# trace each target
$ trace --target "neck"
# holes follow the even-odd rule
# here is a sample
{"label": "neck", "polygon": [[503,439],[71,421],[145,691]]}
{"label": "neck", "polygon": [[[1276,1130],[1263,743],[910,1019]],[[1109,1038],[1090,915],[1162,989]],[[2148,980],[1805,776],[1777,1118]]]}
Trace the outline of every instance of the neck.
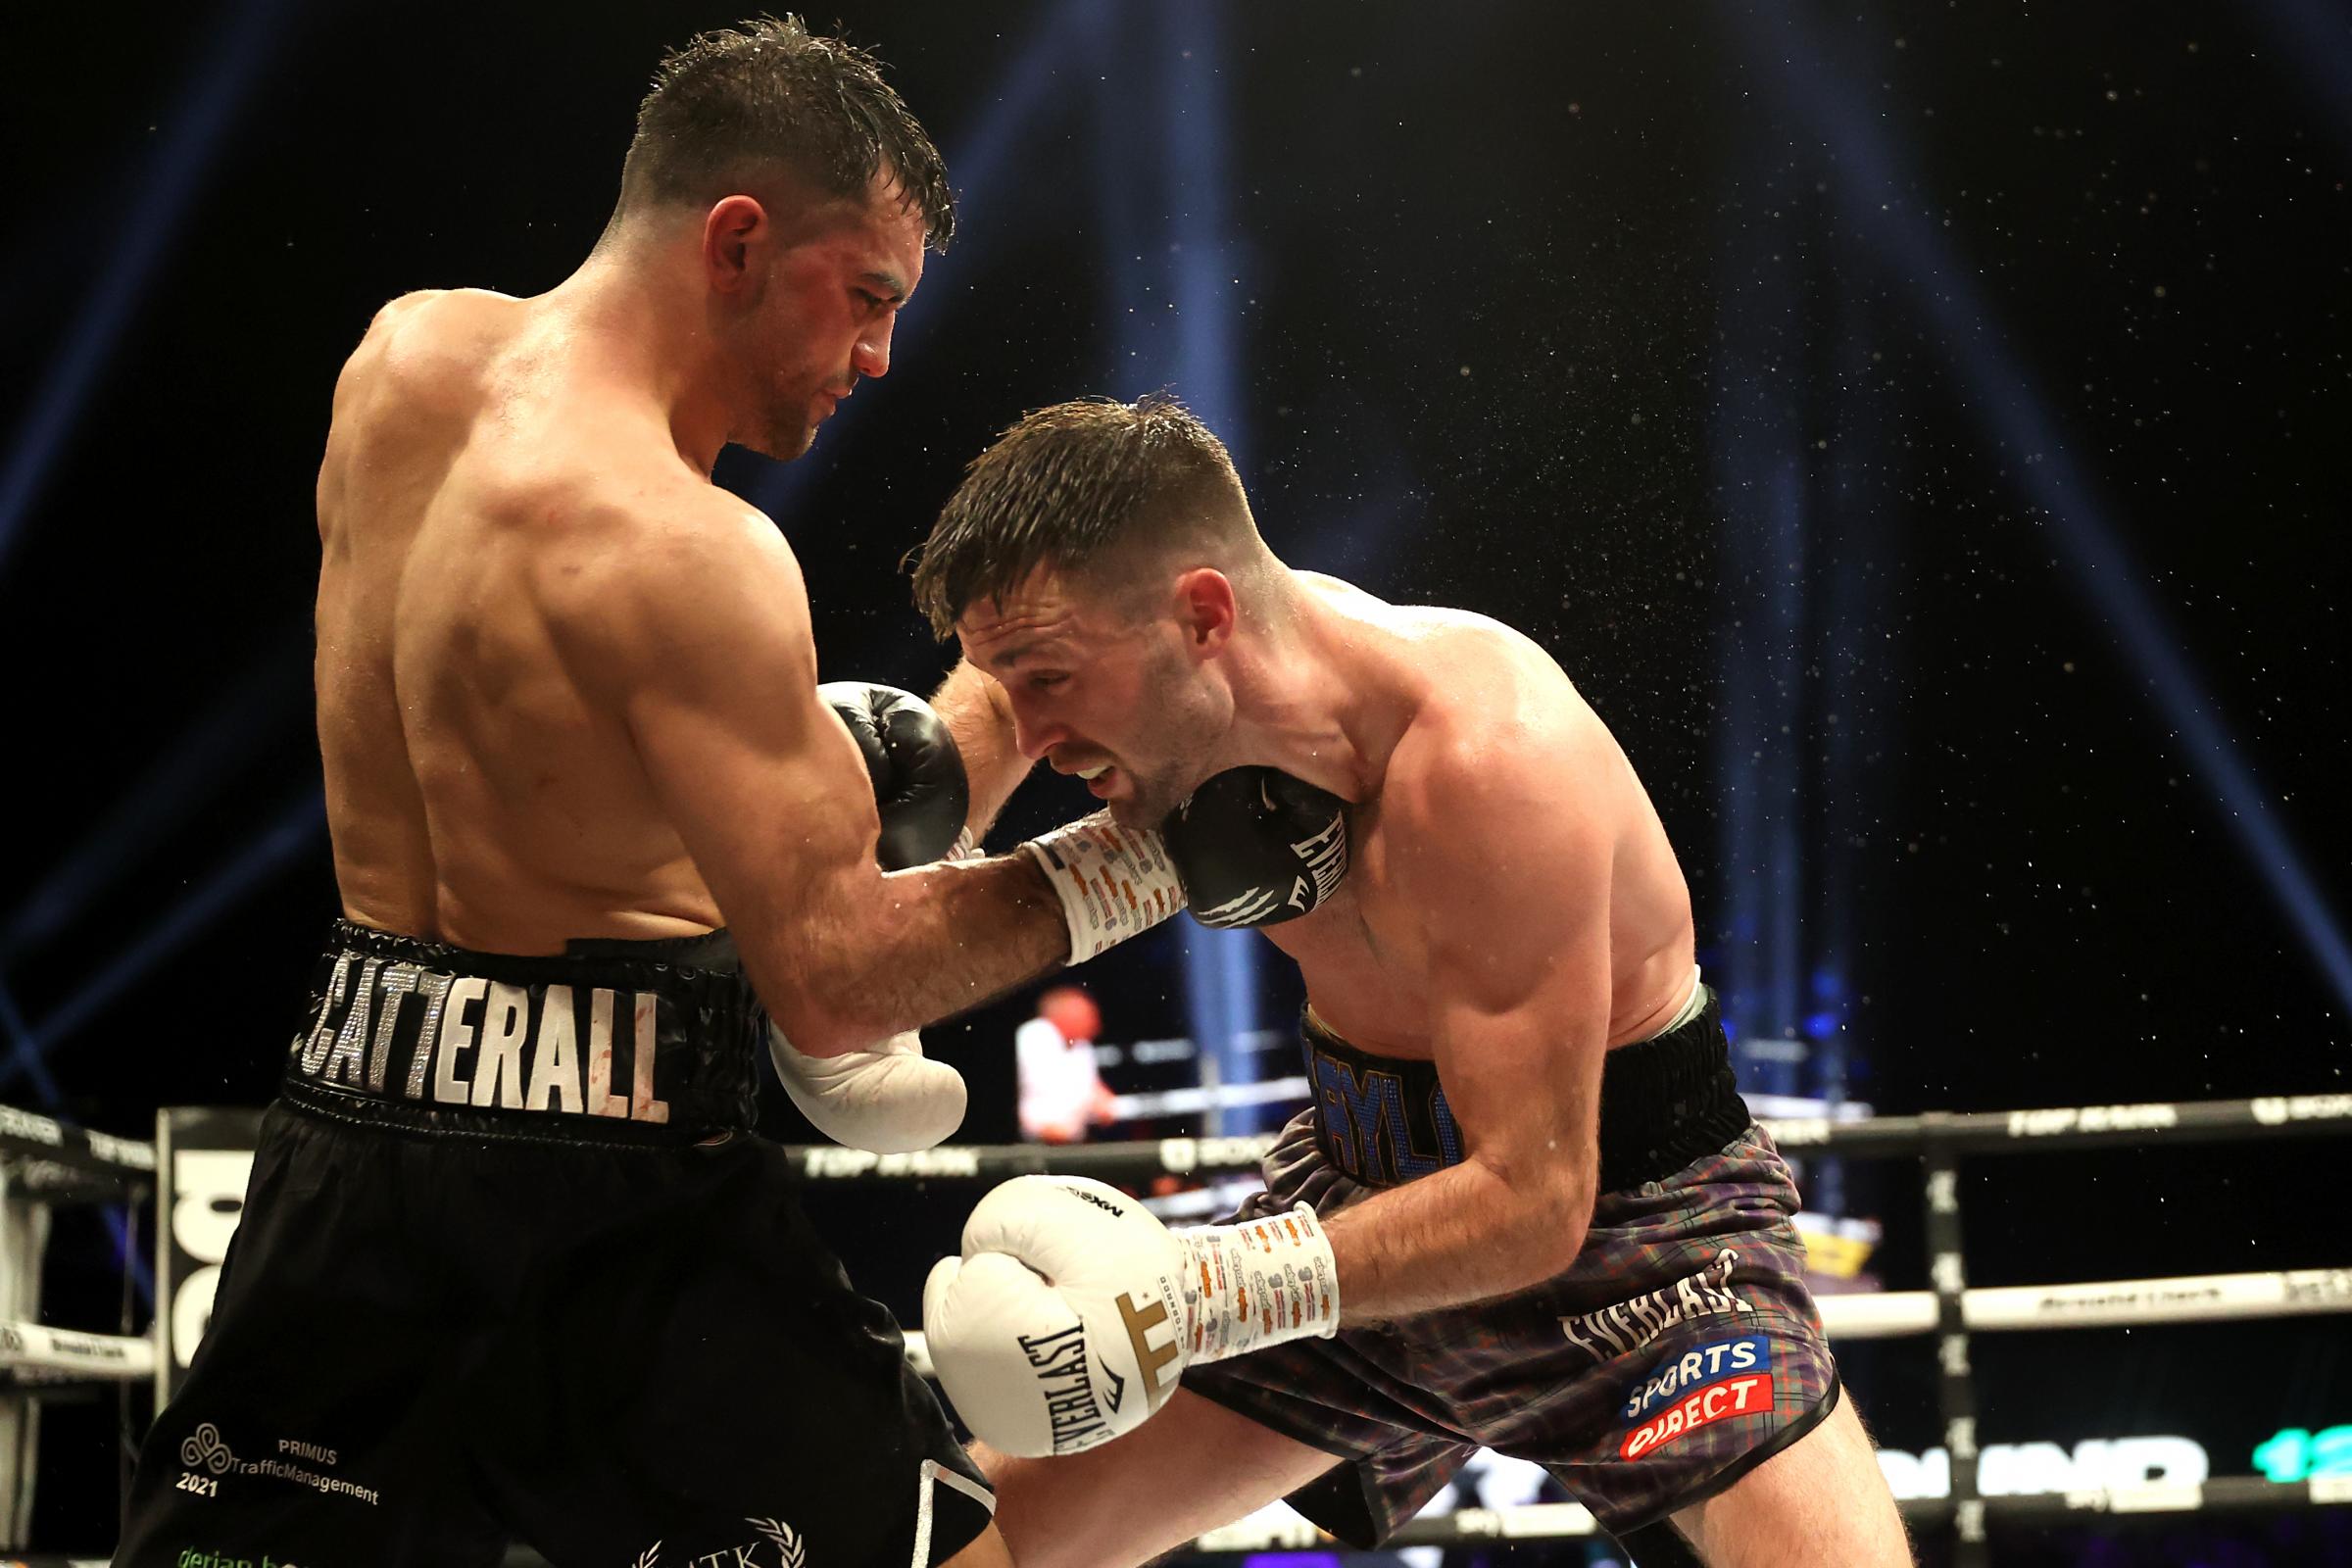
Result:
{"label": "neck", "polygon": [[1227,749],[1233,762],[1270,764],[1353,803],[1377,795],[1388,759],[1410,716],[1414,698],[1390,662],[1379,657],[1376,631],[1366,619],[1310,587],[1286,566],[1273,566],[1271,591],[1249,638],[1236,638],[1231,677],[1235,715]]}
{"label": "neck", "polygon": [[542,298],[563,318],[567,355],[590,376],[608,380],[639,395],[667,425],[681,458],[708,477],[732,431],[726,358],[715,347],[694,279],[697,259],[692,241],[624,234],[610,235],[569,277]]}

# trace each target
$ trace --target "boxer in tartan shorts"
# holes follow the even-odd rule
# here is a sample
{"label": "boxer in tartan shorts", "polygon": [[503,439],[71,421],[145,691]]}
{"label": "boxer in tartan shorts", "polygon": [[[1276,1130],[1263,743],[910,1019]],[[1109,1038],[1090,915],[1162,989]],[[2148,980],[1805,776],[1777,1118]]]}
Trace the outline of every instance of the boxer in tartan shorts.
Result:
{"label": "boxer in tartan shorts", "polygon": [[[1602,1080],[1602,1185],[1581,1252],[1567,1272],[1505,1298],[1280,1346],[1187,1372],[1187,1390],[1347,1461],[1288,1498],[1295,1507],[1348,1544],[1370,1548],[1414,1515],[1480,1446],[1544,1465],[1616,1536],[1646,1546],[1642,1561],[1676,1560],[1659,1523],[1667,1513],[1714,1494],[1816,1427],[1838,1400],[1837,1371],[1803,1277],[1804,1250],[1792,1222],[1798,1200],[1788,1169],[1732,1088],[1718,1009],[1701,984],[1690,1018],[1652,1041],[1612,1053]],[[1301,1200],[1327,1218],[1401,1179],[1396,1148],[1446,1151],[1449,1114],[1429,1064],[1375,1057],[1342,1043],[1309,1012],[1301,1029],[1318,1103],[1295,1117],[1262,1163],[1267,1189],[1245,1201],[1237,1220],[1281,1213]],[[1377,1071],[1400,1080],[1402,1119],[1384,1126],[1347,1092]],[[1646,1117],[1649,1139],[1612,1127],[1611,1115]]]}
{"label": "boxer in tartan shorts", "polygon": [[1898,1515],[1802,1285],[1793,1184],[1732,1085],[1723,1028],[1698,978],[1691,899],[1664,827],[1624,751],[1543,648],[1484,616],[1385,601],[1272,555],[1222,444],[1177,404],[1064,403],[1027,415],[974,462],[920,553],[916,599],[966,661],[938,698],[971,776],[975,834],[1037,760],[1083,778],[1122,824],[1182,823],[1240,769],[1279,770],[1257,797],[1262,832],[1197,848],[1246,864],[1296,854],[1295,876],[1234,878],[1267,897],[1191,899],[1203,923],[1261,926],[1304,978],[1314,1102],[1267,1161],[1268,1194],[1226,1222],[1170,1231],[1127,1194],[1074,1177],[1021,1176],[986,1194],[925,1287],[931,1359],[999,1495],[999,1524],[1021,1568],[1137,1565],[1283,1496],[1352,1544],[1382,1542],[1481,1444],[1543,1462],[1650,1567],[1698,1561],[1708,1568],[1887,1568],[1911,1561]]}

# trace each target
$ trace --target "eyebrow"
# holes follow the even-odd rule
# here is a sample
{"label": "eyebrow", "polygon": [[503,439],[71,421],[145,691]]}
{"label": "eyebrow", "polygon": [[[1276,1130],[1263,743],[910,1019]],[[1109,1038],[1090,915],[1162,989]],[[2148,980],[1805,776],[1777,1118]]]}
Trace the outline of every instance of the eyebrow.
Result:
{"label": "eyebrow", "polygon": [[988,656],[981,662],[985,669],[1009,669],[1021,660],[1038,652],[1042,644],[1042,640],[1033,639]]}
{"label": "eyebrow", "polygon": [[896,274],[880,270],[868,270],[859,274],[860,280],[877,285],[888,293],[889,303],[894,305],[903,304],[908,296],[906,285]]}

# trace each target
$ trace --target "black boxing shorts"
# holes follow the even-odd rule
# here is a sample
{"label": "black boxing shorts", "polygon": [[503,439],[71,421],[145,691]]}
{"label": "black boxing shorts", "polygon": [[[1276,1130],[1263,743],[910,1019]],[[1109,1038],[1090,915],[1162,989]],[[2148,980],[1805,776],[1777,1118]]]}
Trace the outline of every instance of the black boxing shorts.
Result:
{"label": "black boxing shorts", "polygon": [[255,1568],[495,1565],[519,1541],[559,1567],[931,1565],[966,1546],[985,1528],[994,1500],[906,1354],[898,1323],[859,1294],[803,1213],[785,1152],[751,1133],[762,1021],[726,934],[665,942],[578,942],[561,958],[471,954],[337,922],[263,1136],[207,1331],[179,1391],[145,1441],[116,1564],[135,1568],[240,1562]]}
{"label": "black boxing shorts", "polygon": [[[1601,1091],[1599,1196],[1578,1259],[1563,1275],[1498,1299],[1292,1343],[1186,1370],[1183,1386],[1262,1425],[1347,1461],[1288,1499],[1303,1515],[1350,1546],[1374,1547],[1421,1509],[1480,1446],[1544,1465],[1609,1532],[1654,1549],[1673,1545],[1647,1538],[1672,1512],[1709,1497],[1810,1430],[1836,1406],[1838,1372],[1808,1290],[1791,1175],[1738,1095],[1712,995],[1696,1017],[1656,1039],[1609,1052]],[[1294,1119],[1262,1163],[1267,1186],[1234,1219],[1279,1213],[1304,1200],[1323,1216],[1462,1158],[1461,1142],[1431,1062],[1377,1057],[1340,1040],[1309,1013],[1302,1032],[1316,1103]]]}

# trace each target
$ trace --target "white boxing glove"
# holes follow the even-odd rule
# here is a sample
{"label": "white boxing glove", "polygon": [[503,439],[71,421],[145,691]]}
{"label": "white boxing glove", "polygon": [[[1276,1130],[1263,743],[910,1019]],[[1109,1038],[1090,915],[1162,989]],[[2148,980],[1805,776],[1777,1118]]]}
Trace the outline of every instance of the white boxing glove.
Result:
{"label": "white boxing glove", "polygon": [[967,1087],[954,1066],[922,1056],[919,1033],[908,1030],[870,1049],[818,1058],[799,1052],[771,1020],[768,1026],[770,1055],[778,1076],[793,1102],[819,1131],[844,1146],[877,1153],[901,1153],[931,1148],[954,1134],[966,1112]]}
{"label": "white boxing glove", "polygon": [[1330,1245],[1309,1207],[1241,1224],[1169,1231],[1136,1200],[1103,1183],[1074,1176],[1022,1176],[993,1189],[966,1220],[960,1256],[941,1260],[927,1278],[923,1311],[927,1346],[938,1379],[974,1435],[1009,1455],[1035,1457],[1078,1452],[1130,1431],[1163,1405],[1186,1366],[1306,1336],[1331,1337],[1340,1322],[1336,1269]]}

